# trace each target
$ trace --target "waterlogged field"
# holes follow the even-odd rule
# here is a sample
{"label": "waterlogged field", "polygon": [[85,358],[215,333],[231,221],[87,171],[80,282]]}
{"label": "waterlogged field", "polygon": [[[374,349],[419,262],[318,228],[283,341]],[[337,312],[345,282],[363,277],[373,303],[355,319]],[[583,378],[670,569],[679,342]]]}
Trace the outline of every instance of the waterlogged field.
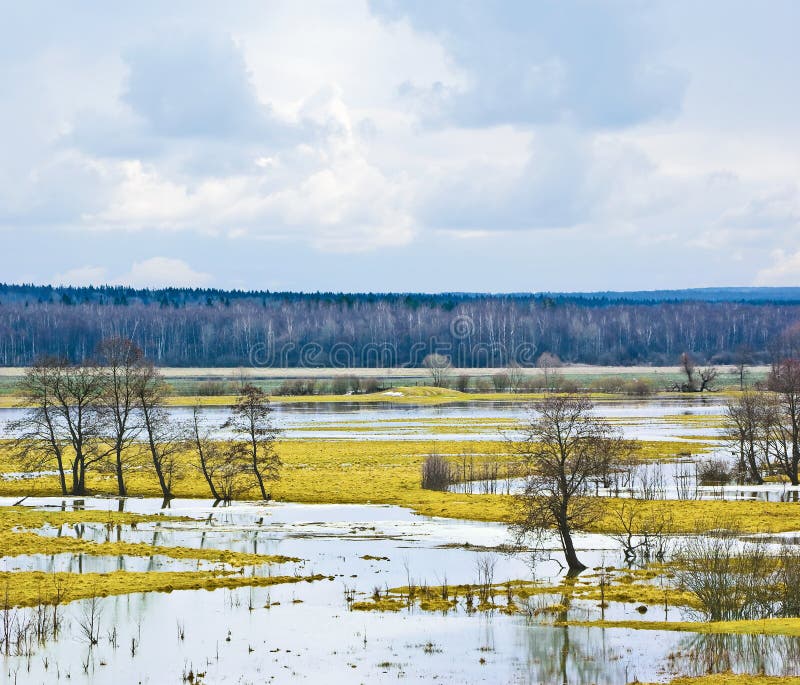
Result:
{"label": "waterlogged field", "polygon": [[[647,515],[670,519],[668,548],[710,538],[721,528],[736,527],[740,547],[758,544],[770,554],[800,542],[800,512],[794,489],[785,485],[708,487],[698,482],[693,466],[704,459],[729,457],[720,436],[721,400],[708,398],[598,401],[595,410],[641,441],[643,462],[629,484],[596,492],[608,502],[605,515],[576,537],[579,554],[589,569],[575,578],[566,577],[556,537],[545,541],[545,554],[510,553],[507,522],[514,520],[518,454],[513,447],[528,413],[519,402],[280,404],[274,418],[283,431],[278,449],[285,466],[270,503],[237,502],[213,506],[197,474],[187,470],[174,488],[178,497],[164,509],[151,477],[130,471],[131,498],[115,499],[113,475],[97,473],[90,480],[91,498],[60,497],[53,474],[22,474],[5,443],[0,446],[0,681],[11,683],[153,683],[372,682],[629,683],[635,682],[792,683],[800,672],[800,619],[705,622],[697,596],[679,587],[680,567],[669,560],[627,564],[618,538],[624,531],[618,511],[632,501]],[[420,489],[420,464],[433,451],[472,469],[473,480],[451,493]],[[223,410],[208,406],[203,420],[219,424]],[[0,410],[0,425],[13,418],[15,409]],[[492,478],[479,478],[485,465],[491,467]]]}

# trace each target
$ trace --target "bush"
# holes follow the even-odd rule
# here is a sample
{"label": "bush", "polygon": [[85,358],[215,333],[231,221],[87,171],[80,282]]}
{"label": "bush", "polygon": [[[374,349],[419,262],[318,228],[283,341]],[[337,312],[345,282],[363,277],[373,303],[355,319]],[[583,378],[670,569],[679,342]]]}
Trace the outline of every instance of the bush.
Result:
{"label": "bush", "polygon": [[609,393],[617,393],[622,392],[625,385],[625,380],[623,377],[616,375],[610,375],[608,376],[602,376],[595,379],[590,384],[589,389],[594,392]]}
{"label": "bush", "polygon": [[484,393],[492,392],[493,386],[492,382],[489,379],[485,378],[479,378],[476,382],[476,388],[479,392]]}
{"label": "bush", "polygon": [[456,382],[456,389],[462,392],[467,392],[469,388],[470,382],[470,376],[463,374],[457,377]]}
{"label": "bush", "polygon": [[697,476],[698,482],[702,485],[725,485],[731,482],[733,475],[732,470],[728,464],[723,459],[711,459],[699,463],[697,467]]}
{"label": "bush", "polygon": [[635,379],[625,382],[623,390],[626,394],[641,397],[649,396],[654,391],[651,383],[644,379]]}
{"label": "bush", "polygon": [[378,380],[374,378],[367,378],[362,381],[362,391],[365,393],[374,393],[380,391],[380,386]]}
{"label": "bush", "polygon": [[562,392],[570,394],[574,394],[579,392],[579,388],[578,384],[575,380],[568,378],[562,377],[558,378],[557,389]]}
{"label": "bush", "polygon": [[779,607],[778,612],[781,617],[800,617],[800,551],[788,546],[784,546],[781,551],[778,573]]}
{"label": "bush", "polygon": [[540,391],[544,388],[544,375],[541,373],[530,375],[526,375],[522,380],[520,384],[520,389],[522,392],[533,393]]}
{"label": "bush", "polygon": [[445,491],[455,482],[454,473],[448,461],[436,452],[427,456],[423,462],[422,469],[421,488],[440,491]]}
{"label": "bush", "polygon": [[332,394],[339,395],[343,395],[347,393],[351,386],[350,382],[348,378],[343,376],[337,376],[332,379],[331,384],[331,390]]}
{"label": "bush", "polygon": [[500,372],[494,374],[491,379],[493,385],[496,392],[502,392],[509,388],[510,382],[509,375],[504,372]]}
{"label": "bush", "polygon": [[767,555],[763,544],[750,545],[746,552],[739,550],[737,536],[730,534],[725,536],[696,538],[686,543],[678,559],[678,577],[681,588],[692,593],[697,597],[700,612],[707,620],[717,621],[762,619],[775,613],[775,561]]}
{"label": "bush", "polygon": [[300,396],[313,395],[318,392],[317,381],[312,379],[288,379],[283,381],[275,391],[275,395],[288,396]]}
{"label": "bush", "polygon": [[196,390],[196,394],[200,396],[220,396],[229,394],[228,384],[224,381],[220,380],[209,380],[198,383]]}

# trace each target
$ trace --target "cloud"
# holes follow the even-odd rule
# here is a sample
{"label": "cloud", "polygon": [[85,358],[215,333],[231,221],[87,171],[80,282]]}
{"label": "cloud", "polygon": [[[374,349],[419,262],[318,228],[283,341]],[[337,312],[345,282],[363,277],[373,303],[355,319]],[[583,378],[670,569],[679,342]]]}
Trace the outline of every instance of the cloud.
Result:
{"label": "cloud", "polygon": [[128,272],[118,278],[110,278],[108,268],[101,266],[86,266],[75,268],[54,276],[51,282],[55,284],[77,286],[121,285],[140,288],[181,287],[199,287],[207,285],[211,280],[211,276],[206,273],[195,271],[184,260],[165,257],[153,257],[140,261],[134,262]]}
{"label": "cloud", "polygon": [[198,137],[214,139],[284,137],[289,129],[278,122],[270,108],[259,101],[241,51],[229,36],[209,34],[181,35],[172,33],[159,35],[126,51],[124,59],[129,69],[121,99],[157,134],[172,137]]}
{"label": "cloud", "polygon": [[84,266],[69,270],[63,273],[54,275],[51,282],[56,285],[75,286],[84,286],[99,285],[107,283],[107,268],[99,266]]}
{"label": "cloud", "polygon": [[768,286],[800,286],[800,250],[793,253],[789,253],[782,249],[777,249],[772,252],[772,264],[758,271],[755,281],[755,285]]}
{"label": "cloud", "polygon": [[390,21],[406,17],[416,29],[438,36],[463,74],[462,83],[400,84],[400,94],[416,101],[424,121],[430,124],[481,127],[505,124],[528,126],[537,124],[572,123],[585,127],[623,127],[677,115],[688,79],[682,71],[664,63],[657,53],[655,38],[631,4],[599,3],[576,0],[553,3],[510,2],[500,4],[481,0],[461,4],[456,12],[451,4],[418,1],[373,0],[370,5],[376,14]]}
{"label": "cloud", "polygon": [[180,259],[161,257],[155,257],[142,261],[134,262],[129,273],[116,280],[119,285],[128,285],[139,288],[154,287],[198,287],[206,285],[212,280],[210,274],[199,272],[192,269],[187,263]]}
{"label": "cloud", "polygon": [[[608,287],[607,279],[641,288],[657,277],[647,268],[657,248],[662,281],[722,283],[753,280],[778,248],[790,255],[800,236],[800,204],[797,193],[798,95],[790,65],[797,61],[797,3],[773,2],[768,10],[714,0],[703,4],[656,2],[423,2],[245,2],[228,8],[208,1],[159,3],[146,1],[129,8],[18,5],[0,26],[0,194],[1,268],[6,277],[77,280],[108,279],[143,278],[127,268],[159,254],[177,256],[214,274],[214,283],[270,284],[276,270],[295,287],[331,286],[381,287],[391,270],[415,275],[390,281],[405,288],[531,288]],[[86,268],[67,272],[66,256],[77,245]],[[527,263],[537,263],[535,284]]]}
{"label": "cloud", "polygon": [[414,237],[415,220],[410,211],[409,183],[402,177],[390,177],[369,160],[352,123],[349,111],[336,89],[325,89],[309,98],[300,109],[301,115],[324,132],[314,146],[306,145],[254,160],[245,172],[222,177],[202,178],[193,182],[167,173],[161,166],[137,161],[112,162],[107,167],[108,173],[118,178],[106,208],[101,211],[84,217],[85,223],[98,230],[139,230],[155,228],[172,231],[197,231],[225,234],[237,237],[267,237],[306,242],[319,249],[329,251],[360,251],[405,244]]}

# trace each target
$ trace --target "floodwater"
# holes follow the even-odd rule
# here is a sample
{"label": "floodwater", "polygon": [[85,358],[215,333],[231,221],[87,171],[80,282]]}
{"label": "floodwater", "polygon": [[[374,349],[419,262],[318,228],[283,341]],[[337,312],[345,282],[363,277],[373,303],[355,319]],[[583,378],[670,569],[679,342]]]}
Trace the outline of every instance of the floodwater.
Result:
{"label": "floodwater", "polygon": [[[479,561],[494,563],[494,582],[531,579],[557,584],[564,578],[556,539],[547,542],[553,557],[534,561],[524,553],[509,555],[500,551],[510,537],[504,525],[419,516],[399,507],[366,505],[236,504],[216,507],[207,501],[172,500],[169,513],[190,517],[191,521],[164,521],[110,528],[102,524],[43,528],[41,534],[79,537],[95,541],[127,541],[162,546],[191,546],[297,557],[302,562],[244,568],[247,575],[325,575],[333,579],[256,588],[139,593],[99,599],[100,641],[91,649],[80,637],[79,626],[91,603],[85,599],[62,608],[65,624],[58,638],[33,647],[31,656],[0,656],[0,682],[9,683],[285,683],[372,683],[387,682],[612,684],[669,680],[676,673],[694,675],[725,669],[781,675],[800,673],[800,640],[777,636],[712,636],[678,632],[549,625],[554,620],[686,620],[680,609],[650,606],[644,618],[633,603],[611,603],[603,610],[596,602],[545,595],[532,597],[528,613],[468,612],[463,605],[446,613],[423,611],[416,607],[385,613],[352,611],[346,593],[355,592],[356,600],[369,599],[375,591],[414,583],[430,585],[476,583]],[[288,437],[459,439],[460,433],[436,434],[430,427],[439,420],[453,424],[470,419],[525,419],[526,409],[503,404],[432,407],[309,404],[278,406],[275,419]],[[721,402],[681,400],[606,402],[595,410],[616,420],[628,436],[650,439],[713,435],[716,429],[674,418],[686,414],[720,415]],[[215,566],[206,562],[150,556],[31,555],[1,559],[0,569],[86,572],[190,570]],[[160,499],[27,498],[24,505],[58,510],[89,509],[150,513],[161,510]],[[624,565],[618,542],[603,535],[576,535],[579,556],[590,567]],[[223,423],[224,410],[213,408],[203,412],[210,425]],[[533,615],[536,609],[562,604],[558,614]],[[665,483],[679,472],[674,464],[661,474]],[[12,418],[14,410],[1,410],[0,422]],[[462,437],[474,440],[482,434],[469,430]],[[11,505],[16,498],[0,498],[0,506]],[[768,494],[781,486],[764,486]],[[176,408],[178,418],[189,414]],[[21,610],[20,618],[35,610]]]}
{"label": "floodwater", "polygon": [[[477,560],[508,538],[502,525],[415,516],[400,507],[358,505],[236,504],[221,509],[199,501],[173,501],[173,513],[193,517],[191,522],[161,522],[115,528],[111,539],[159,544],[215,547],[299,557],[298,573],[332,575],[332,580],[249,589],[136,594],[100,599],[101,640],[91,651],[77,636],[77,628],[89,601],[71,603],[63,609],[66,626],[58,639],[37,648],[33,657],[9,656],[2,658],[4,682],[178,683],[191,672],[206,673],[202,683],[296,682],[356,683],[390,682],[399,678],[418,681],[516,683],[622,683],[663,679],[676,669],[675,654],[682,655],[681,672],[693,672],[705,667],[684,656],[692,650],[704,654],[705,665],[715,654],[723,667],[746,670],[763,667],[767,673],[795,672],[798,664],[779,655],[800,653],[795,639],[758,637],[758,644],[726,645],[723,639],[675,632],[552,626],[524,615],[455,611],[434,614],[414,608],[394,613],[350,611],[344,590],[354,588],[362,600],[375,589],[407,585],[409,573],[416,583],[475,583]],[[605,536],[583,535],[576,538],[583,558],[590,566],[621,564],[617,544]],[[527,556],[495,553],[494,581],[532,578]],[[7,568],[64,569],[64,555],[41,558],[33,555],[6,561]],[[602,615],[594,602],[575,600],[559,618],[596,619]],[[605,611],[606,619],[640,619],[634,604],[611,603]],[[536,566],[536,579],[558,581],[562,572],[556,560]],[[83,572],[114,570],[119,558],[103,561],[84,556]],[[126,511],[152,512],[160,508],[156,500],[132,499],[125,501]],[[77,502],[77,508],[118,509],[117,500],[87,498]],[[81,525],[80,536],[104,541],[110,533],[104,525]],[[47,498],[28,501],[35,507],[73,508],[73,499]],[[650,608],[649,620],[678,620],[685,618],[677,609]],[[150,560],[124,558],[124,569],[147,570]],[[178,569],[187,562],[161,559],[154,570]],[[541,606],[564,601],[558,595],[535,597]],[[271,568],[272,574],[292,573],[292,563]],[[266,573],[264,568],[247,568],[245,573]],[[365,561],[364,555],[389,558]],[[71,528],[60,534],[79,534]]]}
{"label": "floodwater", "polygon": [[[531,417],[531,409],[524,404],[508,402],[471,402],[433,406],[380,403],[343,403],[308,403],[274,404],[274,422],[285,438],[303,438],[453,440],[495,440],[518,434],[514,429],[505,427],[508,422],[523,422]],[[717,417],[723,414],[723,400],[715,395],[695,398],[684,397],[632,400],[599,401],[595,404],[594,413],[605,417],[620,427],[626,437],[648,440],[685,440],[713,436],[719,433],[718,427],[685,422],[682,417]],[[221,439],[230,435],[220,428],[229,414],[225,407],[203,407],[201,414],[205,426],[217,428]],[[7,424],[20,416],[22,410],[15,408],[0,408],[0,431],[6,433]],[[191,417],[191,409],[173,406],[169,411],[176,421],[188,421]],[[436,426],[448,426],[448,432],[436,432]],[[487,426],[469,424],[474,420],[486,421]],[[492,428],[491,420],[504,424],[502,428]]]}

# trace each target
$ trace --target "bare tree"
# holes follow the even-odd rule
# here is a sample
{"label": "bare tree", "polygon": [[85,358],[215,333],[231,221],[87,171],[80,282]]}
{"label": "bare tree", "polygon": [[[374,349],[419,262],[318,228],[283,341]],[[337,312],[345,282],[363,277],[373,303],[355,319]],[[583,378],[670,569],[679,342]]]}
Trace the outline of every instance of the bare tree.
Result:
{"label": "bare tree", "polygon": [[695,367],[693,359],[687,352],[682,352],[680,359],[680,365],[686,377],[686,383],[682,386],[681,390],[692,392],[696,390]]}
{"label": "bare tree", "polygon": [[433,353],[426,356],[423,361],[423,366],[427,369],[432,381],[434,387],[445,387],[450,374],[451,368],[450,358],[444,355]]}
{"label": "bare tree", "polygon": [[14,446],[17,457],[21,459],[25,468],[31,471],[46,470],[55,466],[59,475],[59,481],[62,494],[67,494],[65,467],[66,458],[64,452],[69,442],[59,418],[54,390],[64,369],[69,365],[66,361],[55,358],[41,358],[28,368],[17,387],[24,409],[23,416],[9,424],[8,429],[15,438]]}
{"label": "bare tree", "polygon": [[746,345],[741,345],[737,347],[735,354],[735,364],[739,381],[740,390],[744,390],[745,384],[745,380],[747,373],[747,366],[753,363],[753,353],[751,348]]}
{"label": "bare tree", "polygon": [[265,480],[279,480],[282,463],[275,451],[275,441],[277,433],[271,422],[271,409],[267,395],[259,388],[248,383],[241,389],[241,393],[236,402],[231,408],[231,415],[223,427],[229,429],[246,444],[251,474],[255,477],[262,499],[266,500],[270,498],[265,486]]}
{"label": "bare tree", "polygon": [[104,377],[93,364],[73,365],[64,360],[48,359],[37,363],[27,372],[20,386],[21,393],[32,405],[11,428],[17,435],[18,453],[29,466],[36,463],[55,462],[59,471],[62,492],[67,489],[65,473],[68,463],[72,474],[70,493],[75,494],[86,494],[86,472],[107,456],[109,451],[99,435],[98,411],[101,397],[104,391]]}
{"label": "bare tree", "polygon": [[245,479],[251,473],[247,447],[244,443],[215,440],[210,429],[202,425],[199,406],[194,406],[188,427],[187,444],[193,448],[197,459],[196,466],[203,476],[214,499],[218,501],[230,501],[245,489]]}
{"label": "bare tree", "polygon": [[222,499],[216,487],[213,476],[216,459],[219,449],[218,444],[211,439],[210,432],[201,426],[200,417],[200,407],[196,405],[192,407],[192,418],[189,425],[189,433],[187,442],[193,446],[198,460],[198,466],[209,487],[212,497],[217,501]]}
{"label": "bare tree", "polygon": [[762,468],[767,459],[766,448],[773,414],[770,401],[763,392],[748,390],[726,402],[723,418],[723,426],[724,434],[737,456],[740,471],[745,474],[751,483],[763,484]]}
{"label": "bare tree", "polygon": [[553,528],[557,530],[570,572],[578,572],[586,567],[577,557],[572,538],[573,531],[582,529],[602,515],[605,504],[604,498],[589,496],[591,483],[604,478],[618,464],[620,469],[628,462],[636,444],[626,440],[606,422],[591,414],[592,404],[586,397],[557,395],[534,404],[534,414],[520,448],[529,469],[524,493],[518,497],[521,515],[513,529],[520,544],[529,534],[540,535]]}
{"label": "bare tree", "polygon": [[776,462],[794,485],[800,484],[798,469],[800,465],[800,360],[787,359],[779,363],[773,365],[768,380],[768,386],[775,394],[777,402],[772,445]]}
{"label": "bare tree", "polygon": [[718,368],[711,366],[700,369],[698,375],[700,379],[700,385],[697,392],[703,392],[707,390],[711,391],[713,385],[719,375]]}
{"label": "bare tree", "polygon": [[542,370],[544,376],[545,388],[549,391],[554,390],[557,383],[558,377],[557,369],[563,365],[558,356],[549,352],[543,352],[539,357],[537,361],[537,367]]}
{"label": "bare tree", "polygon": [[632,562],[639,558],[647,562],[653,557],[659,560],[663,560],[667,552],[666,546],[668,537],[673,530],[673,523],[671,515],[667,512],[659,511],[647,506],[647,501],[642,499],[630,498],[621,498],[611,512],[619,526],[617,531],[609,535],[621,544],[626,561]]}
{"label": "bare tree", "polygon": [[515,361],[510,361],[507,371],[508,382],[508,386],[512,393],[518,393],[525,379],[525,374],[523,368]]}
{"label": "bare tree", "polygon": [[179,428],[172,420],[164,404],[167,386],[160,372],[151,364],[145,364],[142,368],[141,378],[136,388],[136,405],[145,439],[145,448],[155,471],[164,500],[168,502],[173,497],[172,486],[180,466],[178,456],[184,444]]}
{"label": "bare tree", "polygon": [[104,391],[101,396],[101,413],[104,428],[112,444],[115,461],[114,466],[117,482],[118,495],[123,496],[127,494],[124,477],[125,465],[125,456],[141,431],[141,424],[135,420],[137,391],[144,379],[142,350],[130,340],[125,338],[116,337],[102,340],[98,346],[98,356],[105,376]]}

